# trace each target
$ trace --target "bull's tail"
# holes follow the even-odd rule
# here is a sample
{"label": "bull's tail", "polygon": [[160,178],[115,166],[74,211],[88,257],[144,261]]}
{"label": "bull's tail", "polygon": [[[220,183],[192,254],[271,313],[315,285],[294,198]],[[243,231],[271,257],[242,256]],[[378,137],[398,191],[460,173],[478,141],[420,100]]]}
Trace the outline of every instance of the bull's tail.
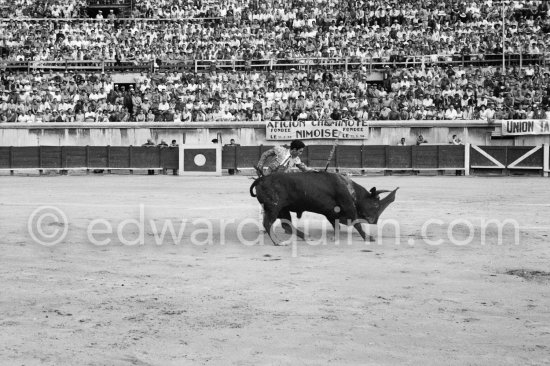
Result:
{"label": "bull's tail", "polygon": [[256,195],[253,190],[255,186],[257,186],[260,182],[262,179],[262,177],[258,177],[260,178],[255,179],[251,186],[250,187],[249,192],[250,190],[250,194],[252,197],[256,197]]}

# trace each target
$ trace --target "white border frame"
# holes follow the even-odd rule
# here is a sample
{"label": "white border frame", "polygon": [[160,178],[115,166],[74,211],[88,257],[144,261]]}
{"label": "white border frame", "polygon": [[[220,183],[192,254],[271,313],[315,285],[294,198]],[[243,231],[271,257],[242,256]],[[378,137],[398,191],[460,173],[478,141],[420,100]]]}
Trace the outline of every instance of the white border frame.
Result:
{"label": "white border frame", "polygon": [[[220,143],[216,144],[212,144],[206,145],[207,144],[199,145],[180,144],[179,149],[179,164],[178,175],[183,176],[222,176],[222,149]],[[184,151],[187,149],[216,149],[216,172],[204,172],[200,171],[184,172]]]}
{"label": "white border frame", "polygon": [[522,161],[542,148],[542,146],[535,146],[530,150],[526,153],[518,158],[514,161],[508,165],[508,168],[517,169],[543,169],[543,167],[541,166],[529,167],[517,167],[516,165],[520,163]]}
{"label": "white border frame", "polygon": [[544,153],[543,160],[543,175],[544,177],[548,177],[550,170],[550,161],[549,155],[550,151],[550,145],[546,144],[543,144],[543,155]]}
{"label": "white border frame", "polygon": [[470,143],[467,143],[463,146],[465,146],[464,151],[464,166],[465,176],[469,176],[470,174],[470,151],[471,145]]}
{"label": "white border frame", "polygon": [[495,164],[494,166],[471,166],[471,168],[496,169],[506,169],[506,166],[500,162],[488,153],[483,150],[479,147],[475,145],[471,145],[472,148],[477,151],[491,162]]}

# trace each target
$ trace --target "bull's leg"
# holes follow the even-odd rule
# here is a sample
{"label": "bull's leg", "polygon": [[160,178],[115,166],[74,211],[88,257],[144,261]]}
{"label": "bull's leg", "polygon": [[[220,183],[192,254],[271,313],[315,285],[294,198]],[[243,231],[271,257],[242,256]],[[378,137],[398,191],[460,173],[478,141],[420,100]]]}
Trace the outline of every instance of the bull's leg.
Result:
{"label": "bull's leg", "polygon": [[291,234],[296,233],[296,235],[300,238],[305,240],[305,235],[302,231],[298,229],[292,224],[292,220],[290,212],[288,209],[283,209],[279,214],[278,218],[281,219],[281,224],[283,228],[287,234]]}
{"label": "bull's leg", "polygon": [[265,204],[264,206],[263,225],[265,230],[268,234],[274,245],[281,245],[278,239],[273,231],[273,223],[277,220],[279,212],[277,208],[273,207],[267,207]]}
{"label": "bull's leg", "polygon": [[357,222],[355,224],[354,222],[354,227],[359,233],[363,239],[363,240],[373,242],[375,241],[374,237],[370,235],[367,236],[361,225],[361,223]]}
{"label": "bull's leg", "polygon": [[327,216],[325,216],[327,219],[331,224],[334,230],[333,236],[327,238],[331,241],[336,241],[338,238],[339,240],[340,228],[340,224],[338,219],[333,217]]}
{"label": "bull's leg", "polygon": [[[265,213],[264,204],[261,204],[261,209],[260,213],[261,215],[263,220],[265,220]],[[264,229],[260,229],[260,233],[265,234],[266,232],[265,227]]]}

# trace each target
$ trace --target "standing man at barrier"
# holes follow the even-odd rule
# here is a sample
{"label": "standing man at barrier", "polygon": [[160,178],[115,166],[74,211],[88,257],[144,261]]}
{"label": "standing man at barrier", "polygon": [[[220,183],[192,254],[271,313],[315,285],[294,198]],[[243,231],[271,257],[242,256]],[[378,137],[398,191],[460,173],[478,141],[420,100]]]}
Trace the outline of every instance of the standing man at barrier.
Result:
{"label": "standing man at barrier", "polygon": [[[172,140],[170,145],[168,146],[171,148],[179,148],[179,145],[176,140]],[[178,175],[178,169],[173,169],[173,175]]]}
{"label": "standing man at barrier", "polygon": [[305,144],[300,140],[295,140],[290,143],[290,149],[282,146],[277,146],[264,152],[255,168],[259,176],[264,175],[264,166],[268,158],[272,158],[267,164],[267,169],[266,176],[275,172],[284,172],[293,167],[298,167],[302,172],[311,171],[316,171],[313,169],[309,169],[300,159],[300,155],[304,152]]}
{"label": "standing man at barrier", "polygon": [[[463,145],[463,144],[460,138],[456,135],[452,135],[452,139],[450,143],[450,144],[457,145]],[[462,170],[456,170],[455,173],[456,176],[461,176],[462,174]]]}
{"label": "standing man at barrier", "polygon": [[[230,139],[230,143],[225,146],[236,147],[241,145],[235,142],[235,139]],[[232,168],[228,169],[228,175],[234,175],[239,172],[241,172],[237,169],[233,169]]]}
{"label": "standing man at barrier", "polygon": [[[153,141],[152,139],[147,139],[147,142],[141,146],[145,147],[155,147],[156,145]],[[148,175],[155,175],[154,170],[150,169],[148,171]]]}

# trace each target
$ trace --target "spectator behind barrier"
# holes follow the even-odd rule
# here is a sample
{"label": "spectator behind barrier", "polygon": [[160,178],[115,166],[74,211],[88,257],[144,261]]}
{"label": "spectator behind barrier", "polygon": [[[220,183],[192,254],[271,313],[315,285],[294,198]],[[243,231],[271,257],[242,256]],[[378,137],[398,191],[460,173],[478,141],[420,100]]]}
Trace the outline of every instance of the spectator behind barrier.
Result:
{"label": "spectator behind barrier", "polygon": [[[155,147],[156,145],[153,141],[152,139],[147,139],[147,142],[142,145],[144,147]],[[154,170],[150,169],[148,171],[148,175],[155,175]]]}
{"label": "spectator behind barrier", "polygon": [[424,139],[423,135],[421,134],[417,137],[416,144],[416,145],[420,145],[423,144],[428,143],[428,141]]}
{"label": "spectator behind barrier", "polygon": [[[228,168],[228,174],[231,175],[235,175],[235,173],[239,173],[241,171],[237,169],[230,168],[229,170]],[[234,141],[236,140],[232,138],[231,140],[230,138],[230,143],[225,146],[231,146],[233,147],[240,146],[240,144],[238,144]]]}

